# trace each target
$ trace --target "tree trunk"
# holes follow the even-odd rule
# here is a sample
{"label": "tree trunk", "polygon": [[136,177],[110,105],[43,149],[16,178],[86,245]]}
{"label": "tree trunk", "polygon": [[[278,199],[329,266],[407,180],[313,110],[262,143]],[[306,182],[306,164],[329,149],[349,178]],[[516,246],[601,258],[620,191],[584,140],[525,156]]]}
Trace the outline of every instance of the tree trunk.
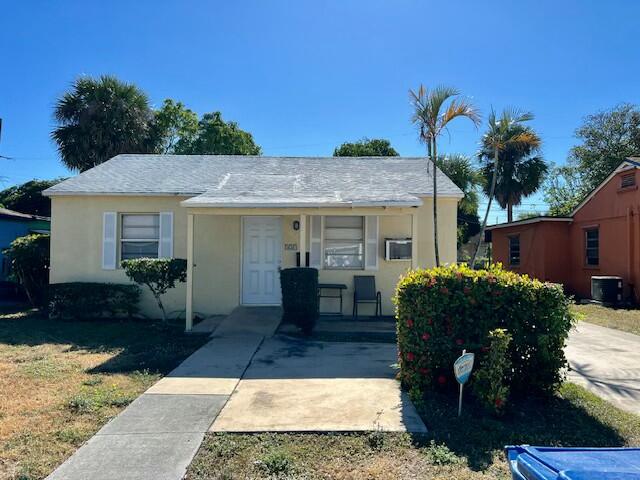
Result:
{"label": "tree trunk", "polygon": [[511,201],[508,201],[507,208],[507,216],[508,222],[512,222],[513,220],[513,205]]}
{"label": "tree trunk", "polygon": [[166,324],[168,323],[168,319],[167,316],[166,311],[161,301],[160,295],[154,293],[158,306],[160,309],[162,313],[163,323]]}
{"label": "tree trunk", "polygon": [[480,234],[476,247],[472,260],[471,264],[471,268],[475,268],[475,264],[479,249],[483,240],[487,222],[493,198],[495,194],[495,190],[497,179],[497,174],[499,159],[499,154],[498,149],[496,146],[494,149],[494,170],[491,183],[490,194],[488,199],[488,203],[483,222],[481,227]]}
{"label": "tree trunk", "polygon": [[434,240],[435,262],[436,267],[440,266],[439,248],[438,235],[438,224],[437,201],[437,169],[436,165],[437,153],[436,139],[434,136],[431,140],[433,143],[431,150],[431,157],[433,169],[433,211],[434,233]]}

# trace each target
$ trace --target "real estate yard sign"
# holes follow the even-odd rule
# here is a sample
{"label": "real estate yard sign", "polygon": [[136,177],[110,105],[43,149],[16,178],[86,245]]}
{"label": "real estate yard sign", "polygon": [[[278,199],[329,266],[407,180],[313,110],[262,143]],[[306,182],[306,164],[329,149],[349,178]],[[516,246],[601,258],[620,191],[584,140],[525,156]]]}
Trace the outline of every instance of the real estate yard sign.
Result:
{"label": "real estate yard sign", "polygon": [[474,363],[474,353],[466,353],[466,350],[463,350],[462,354],[454,363],[454,372],[456,379],[460,385],[459,402],[458,416],[461,416],[462,401],[463,387],[470,377]]}

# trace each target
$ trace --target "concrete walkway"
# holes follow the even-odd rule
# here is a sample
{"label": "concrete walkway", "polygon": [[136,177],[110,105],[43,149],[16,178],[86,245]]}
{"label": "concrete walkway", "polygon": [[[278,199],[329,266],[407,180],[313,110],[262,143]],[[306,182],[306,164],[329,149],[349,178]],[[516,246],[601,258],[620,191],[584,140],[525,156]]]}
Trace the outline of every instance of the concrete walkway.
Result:
{"label": "concrete walkway", "polygon": [[640,336],[583,322],[580,322],[575,330],[570,334],[566,354],[572,368],[568,378],[571,382],[579,384],[610,402],[623,409],[640,415]]}
{"label": "concrete walkway", "polygon": [[47,478],[54,480],[127,480],[132,479],[180,480],[184,475],[207,431],[257,432],[262,431],[364,431],[369,430],[426,432],[426,428],[409,400],[394,377],[396,371],[390,367],[397,359],[396,345],[391,343],[317,342],[274,334],[280,322],[281,309],[268,307],[247,308],[240,307],[222,321],[212,334],[211,340],[149,389],[102,429]]}
{"label": "concrete walkway", "polygon": [[280,312],[276,309],[253,309],[249,312],[240,308],[221,322],[211,340],[188,358],[172,372],[154,385],[105,426],[73,455],[47,478],[54,480],[127,480],[132,479],[181,480],[211,424],[226,403],[265,336],[273,335],[280,321]]}

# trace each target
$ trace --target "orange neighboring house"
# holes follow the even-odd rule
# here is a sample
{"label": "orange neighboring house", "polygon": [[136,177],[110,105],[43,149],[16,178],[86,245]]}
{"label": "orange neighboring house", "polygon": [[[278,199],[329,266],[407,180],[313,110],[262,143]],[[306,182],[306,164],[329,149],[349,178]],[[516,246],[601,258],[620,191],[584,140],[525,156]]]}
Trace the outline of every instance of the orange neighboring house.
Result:
{"label": "orange neighboring house", "polygon": [[638,188],[640,163],[640,157],[633,157],[626,160],[579,204],[569,217],[538,217],[487,227],[486,240],[492,242],[494,262],[501,262],[506,268],[546,281],[562,283],[567,291],[581,298],[589,298],[591,294],[591,276],[618,276],[623,278],[625,298],[640,300],[640,192]]}

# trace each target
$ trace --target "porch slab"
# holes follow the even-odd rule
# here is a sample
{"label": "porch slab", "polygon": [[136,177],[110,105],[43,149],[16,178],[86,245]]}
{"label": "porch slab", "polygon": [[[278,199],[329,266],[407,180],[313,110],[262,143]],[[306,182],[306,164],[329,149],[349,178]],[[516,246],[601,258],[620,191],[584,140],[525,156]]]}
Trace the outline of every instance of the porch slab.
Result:
{"label": "porch slab", "polygon": [[390,432],[426,433],[427,429],[404,392],[402,392],[397,381],[392,379],[355,379],[336,378],[332,379],[296,379],[242,380],[228,403],[210,428],[211,432],[300,432],[304,431],[327,432],[365,431],[380,430]]}
{"label": "porch slab", "polygon": [[388,343],[340,342],[315,341],[278,335],[264,341],[244,375],[242,380],[301,379],[317,378],[330,379],[342,378],[353,379],[363,378],[382,379],[394,379],[397,371],[392,365],[397,362],[397,345]]}
{"label": "porch slab", "polygon": [[396,370],[391,366],[397,359],[397,348],[394,344],[317,342],[296,339],[281,335],[265,340],[227,403],[211,427],[212,432],[268,432],[301,431],[334,432],[382,430],[386,431],[424,433],[426,428],[406,394],[395,379]]}

